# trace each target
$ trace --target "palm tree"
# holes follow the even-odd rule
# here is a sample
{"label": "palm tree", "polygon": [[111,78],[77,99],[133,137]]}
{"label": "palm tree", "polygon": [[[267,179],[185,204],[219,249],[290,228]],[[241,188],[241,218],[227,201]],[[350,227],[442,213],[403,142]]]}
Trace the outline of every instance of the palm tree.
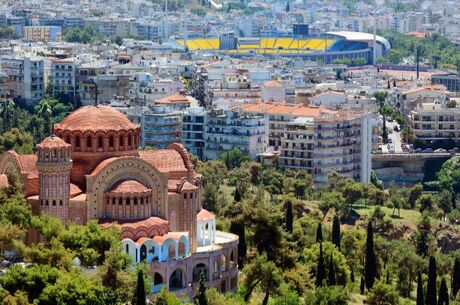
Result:
{"label": "palm tree", "polygon": [[16,104],[12,101],[14,100],[7,100],[4,104],[4,105],[1,112],[2,116],[3,124],[3,128],[5,132],[11,128],[11,122],[13,117],[15,105]]}
{"label": "palm tree", "polygon": [[38,114],[40,116],[44,119],[45,123],[45,135],[48,135],[52,133],[51,119],[52,115],[52,109],[48,101],[46,100],[42,100],[39,105]]}

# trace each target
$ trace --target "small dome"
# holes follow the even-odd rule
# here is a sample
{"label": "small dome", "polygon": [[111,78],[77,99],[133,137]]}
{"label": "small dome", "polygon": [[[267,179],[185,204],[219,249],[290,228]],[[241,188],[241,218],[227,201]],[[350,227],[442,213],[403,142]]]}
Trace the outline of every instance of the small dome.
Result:
{"label": "small dome", "polygon": [[145,186],[141,183],[137,181],[133,180],[127,180],[118,183],[113,186],[108,192],[112,194],[116,194],[137,193],[141,193],[150,191],[150,189]]}
{"label": "small dome", "polygon": [[198,214],[197,215],[197,220],[200,221],[207,221],[211,220],[215,218],[215,215],[208,211],[202,208]]}
{"label": "small dome", "polygon": [[52,135],[44,139],[41,143],[37,144],[37,148],[59,148],[70,147],[70,145],[60,138],[56,136]]}
{"label": "small dome", "polygon": [[59,132],[66,131],[94,132],[101,131],[124,131],[141,129],[138,125],[132,123],[123,113],[112,107],[104,105],[99,105],[95,106],[85,106],[78,109],[69,115],[60,123],[54,125],[54,129]]}

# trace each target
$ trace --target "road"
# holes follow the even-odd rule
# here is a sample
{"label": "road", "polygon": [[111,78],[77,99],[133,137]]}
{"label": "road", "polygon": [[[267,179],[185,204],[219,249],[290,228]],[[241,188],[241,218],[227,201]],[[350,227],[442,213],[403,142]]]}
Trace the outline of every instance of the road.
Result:
{"label": "road", "polygon": [[[391,122],[387,121],[386,123],[387,127],[391,132],[388,136],[392,143],[386,144],[381,146],[382,149],[382,153],[389,153],[390,151],[396,153],[400,153],[402,152],[401,143],[402,145],[401,135],[401,131],[394,131],[394,127],[396,126],[400,129],[399,125],[395,122]],[[389,144],[391,148],[389,151],[388,146]]]}

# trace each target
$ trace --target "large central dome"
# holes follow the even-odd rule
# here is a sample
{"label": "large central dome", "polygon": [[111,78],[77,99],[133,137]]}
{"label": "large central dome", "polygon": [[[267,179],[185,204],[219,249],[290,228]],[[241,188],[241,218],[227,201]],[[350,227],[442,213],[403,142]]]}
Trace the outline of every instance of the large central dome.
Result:
{"label": "large central dome", "polygon": [[124,114],[112,107],[103,105],[98,105],[96,106],[85,106],[80,108],[73,112],[60,123],[54,125],[54,129],[57,131],[79,131],[83,133],[88,132],[96,132],[101,131],[105,132],[112,131],[126,131],[136,129],[140,129],[138,125],[132,123]]}

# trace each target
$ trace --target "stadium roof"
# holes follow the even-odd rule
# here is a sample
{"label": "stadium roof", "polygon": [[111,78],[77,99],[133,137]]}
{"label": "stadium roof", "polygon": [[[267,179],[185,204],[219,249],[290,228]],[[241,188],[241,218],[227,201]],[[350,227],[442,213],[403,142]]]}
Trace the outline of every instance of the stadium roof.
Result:
{"label": "stadium roof", "polygon": [[[357,41],[368,42],[373,40],[374,38],[373,34],[360,32],[344,31],[337,31],[335,32],[327,32],[327,34],[342,37],[348,40],[353,41]],[[380,36],[376,35],[376,41],[377,41],[384,45],[387,50],[391,48],[390,44],[387,39],[384,38]]]}

